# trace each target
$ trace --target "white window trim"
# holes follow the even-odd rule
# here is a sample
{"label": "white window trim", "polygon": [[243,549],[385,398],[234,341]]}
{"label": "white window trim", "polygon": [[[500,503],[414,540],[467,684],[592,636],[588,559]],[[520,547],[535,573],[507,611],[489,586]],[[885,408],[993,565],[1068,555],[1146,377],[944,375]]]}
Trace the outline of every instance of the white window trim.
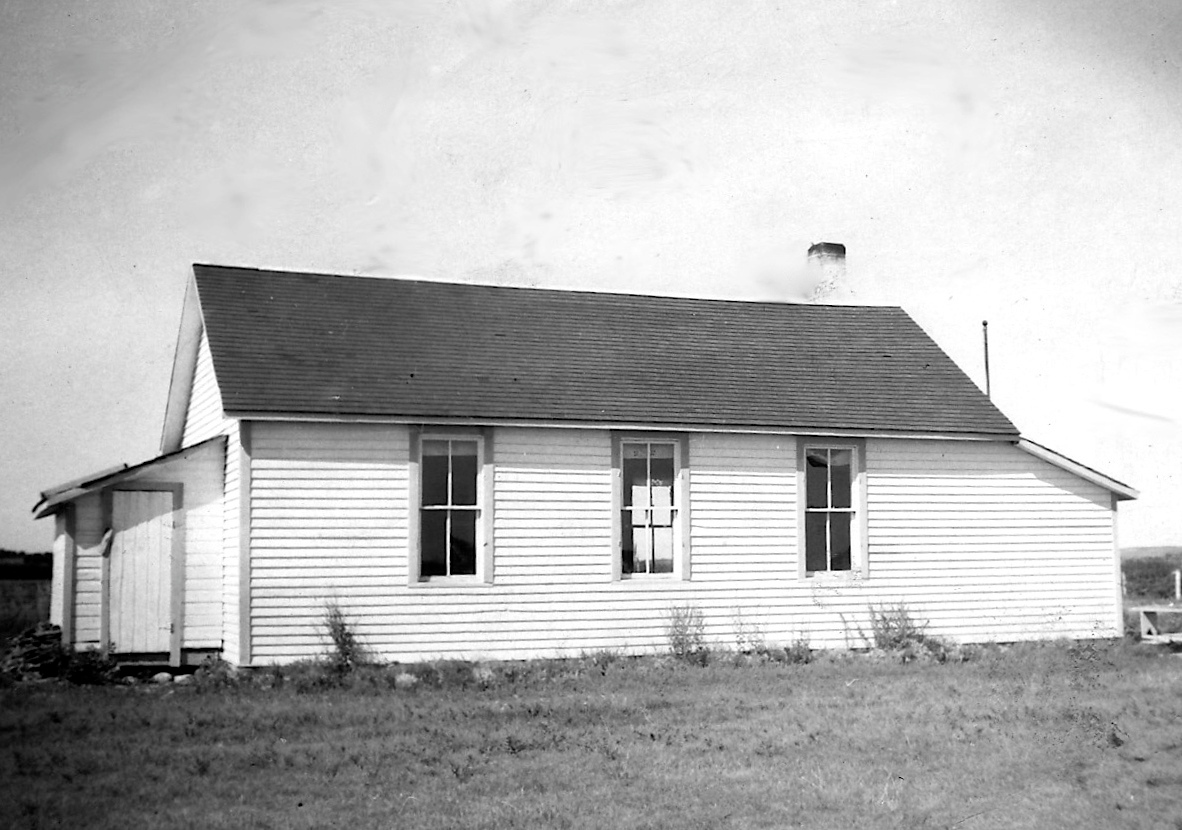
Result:
{"label": "white window trim", "polygon": [[[420,427],[411,427],[409,439],[407,518],[407,584],[412,587],[474,585],[490,585],[494,579],[493,510],[494,495],[493,432],[491,428],[465,430],[461,429],[437,430]],[[422,444],[423,440],[448,440],[473,441],[477,443],[478,465],[476,501],[479,513],[476,529],[477,562],[475,575],[421,576],[421,508]]]}
{"label": "white window trim", "polygon": [[[865,439],[797,437],[797,543],[798,577],[803,580],[832,581],[847,581],[867,578],[869,574],[868,559],[867,505],[865,460],[866,444]],[[806,515],[807,509],[806,454],[809,449],[835,449],[852,451],[851,505],[853,516],[851,524],[851,568],[847,571],[826,571],[808,572],[806,568]]]}
{"label": "white window trim", "polygon": [[[675,581],[687,581],[691,579],[691,531],[689,509],[689,446],[688,435],[662,432],[658,433],[613,433],[612,438],[612,564],[611,577],[613,582],[646,584]],[[630,443],[652,443],[671,444],[674,448],[674,508],[676,516],[674,527],[674,561],[672,573],[656,574],[624,574],[622,568],[622,547],[623,537],[622,516],[623,506],[622,447]]]}

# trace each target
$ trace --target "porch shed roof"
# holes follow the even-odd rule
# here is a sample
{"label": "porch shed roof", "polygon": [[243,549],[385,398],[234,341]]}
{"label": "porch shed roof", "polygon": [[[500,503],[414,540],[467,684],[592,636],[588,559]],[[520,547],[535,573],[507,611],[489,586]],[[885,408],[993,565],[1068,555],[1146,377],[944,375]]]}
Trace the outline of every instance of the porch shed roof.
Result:
{"label": "porch shed roof", "polygon": [[66,504],[94,491],[137,477],[153,467],[185,457],[214,442],[225,443],[226,436],[216,436],[174,452],[161,455],[134,465],[123,464],[58,485],[41,492],[41,498],[33,508],[34,518],[39,519],[57,512]]}

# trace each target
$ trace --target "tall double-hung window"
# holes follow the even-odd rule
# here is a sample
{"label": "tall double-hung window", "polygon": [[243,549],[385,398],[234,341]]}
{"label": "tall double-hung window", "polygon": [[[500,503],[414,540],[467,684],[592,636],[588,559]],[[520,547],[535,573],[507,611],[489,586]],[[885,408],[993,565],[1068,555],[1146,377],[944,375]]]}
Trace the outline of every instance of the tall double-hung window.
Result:
{"label": "tall double-hung window", "polygon": [[863,446],[859,443],[805,443],[801,450],[801,475],[803,487],[801,550],[804,575],[858,571],[864,568],[860,487],[860,457]]}
{"label": "tall double-hung window", "polygon": [[485,437],[476,434],[434,435],[425,432],[417,440],[417,505],[412,505],[417,532],[412,557],[412,582],[454,578],[491,578],[485,527],[488,473],[485,462]]}
{"label": "tall double-hung window", "polygon": [[618,578],[665,575],[675,578],[688,578],[688,529],[686,512],[686,473],[684,466],[687,444],[683,436],[625,437],[616,437],[614,444],[618,505],[615,531],[617,538],[616,562],[613,570]]}

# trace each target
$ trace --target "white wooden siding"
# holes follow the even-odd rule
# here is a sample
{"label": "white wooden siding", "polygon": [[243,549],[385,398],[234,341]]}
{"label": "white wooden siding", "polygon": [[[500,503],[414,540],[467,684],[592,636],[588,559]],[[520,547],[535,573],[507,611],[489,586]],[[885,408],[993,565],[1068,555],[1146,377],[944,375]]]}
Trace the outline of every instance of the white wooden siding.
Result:
{"label": "white wooden siding", "polygon": [[1007,444],[876,440],[868,443],[871,567],[870,582],[903,600],[931,624],[932,632],[968,641],[1011,640],[1047,637],[1119,636],[1119,612],[1114,585],[1114,522],[1110,494],[1102,488]]}
{"label": "white wooden siding", "polygon": [[[222,491],[223,465],[221,447],[216,442],[186,458],[151,466],[133,478],[120,481],[118,488],[134,490],[137,483],[179,483],[183,485],[183,526],[185,553],[184,626],[183,649],[214,649],[222,647]],[[103,514],[101,493],[95,492],[78,498],[74,505],[76,542],[74,641],[78,648],[99,647],[101,638],[103,595],[101,541],[107,525]]]}
{"label": "white wooden siding", "polygon": [[[211,605],[217,607],[216,621],[197,633],[203,642],[217,634],[216,647],[222,647],[224,658],[236,663],[240,661],[239,646],[240,619],[239,594],[240,549],[239,534],[239,476],[240,428],[238,420],[225,417],[206,331],[202,331],[198,347],[193,379],[186,408],[182,445],[189,446],[218,435],[227,436],[225,456],[222,466],[222,495],[220,509],[220,526],[217,533],[218,555],[216,565],[210,568],[206,575],[214,578],[212,582],[203,582],[199,588]],[[186,616],[186,631],[190,628]],[[190,606],[186,600],[186,614]]]}
{"label": "white wooden siding", "polygon": [[317,424],[284,424],[257,422],[251,426],[250,609],[252,663],[264,663],[316,654],[326,646],[323,630],[326,603],[334,599],[349,615],[356,615],[367,636],[381,620],[393,619],[399,606],[395,596],[406,588],[406,523],[408,432],[404,426]]}
{"label": "white wooden siding", "polygon": [[1010,640],[1052,636],[1109,636],[1114,629],[1112,524],[1106,492],[1006,444],[868,439],[867,444],[869,539],[869,578],[798,578],[795,440],[786,436],[692,434],[689,453],[692,580],[658,578],[612,581],[611,438],[607,430],[498,428],[493,435],[494,583],[408,582],[406,541],[408,432],[397,426],[257,424],[254,445],[251,612],[254,663],[283,662],[316,655],[328,648],[322,625],[325,601],[336,599],[369,647],[383,659],[524,658],[611,648],[636,652],[665,649],[668,610],[689,602],[704,611],[709,639],[733,647],[738,625],[758,626],[771,644],[805,637],[816,647],[864,646],[869,605],[904,601],[935,633],[963,640]]}
{"label": "white wooden siding", "polygon": [[209,649],[222,647],[222,551],[224,458],[221,445],[215,442],[184,458],[151,466],[142,474],[119,484],[119,489],[135,489],[136,482],[169,484],[178,483],[183,485],[184,575],[184,631],[182,649]]}
{"label": "white wooden siding", "polygon": [[721,585],[723,590],[743,590],[743,584],[771,580],[782,582],[794,578],[797,571],[796,542],[797,521],[795,440],[791,437],[767,435],[694,434],[690,436],[692,573],[694,583]]}
{"label": "white wooden siding", "polygon": [[81,649],[99,647],[101,638],[102,588],[102,556],[101,543],[104,530],[101,499],[97,492],[80,497],[75,503],[76,518],[75,629],[74,638],[76,646]]}
{"label": "white wooden siding", "polygon": [[214,371],[214,367],[206,333],[203,331],[200,340],[192,385],[186,411],[182,442],[182,446],[190,446],[217,435],[227,434],[227,423],[223,413],[223,405]]}
{"label": "white wooden siding", "polygon": [[604,553],[611,545],[612,525],[611,447],[607,432],[554,430],[498,429],[494,436],[494,580],[498,586],[552,585],[559,591],[572,584],[605,582],[611,579],[612,561]]}
{"label": "white wooden siding", "polygon": [[241,446],[239,421],[228,421],[225,465],[222,522],[222,553],[220,566],[221,608],[221,624],[223,659],[236,664],[241,663],[240,644],[240,584],[240,459]]}

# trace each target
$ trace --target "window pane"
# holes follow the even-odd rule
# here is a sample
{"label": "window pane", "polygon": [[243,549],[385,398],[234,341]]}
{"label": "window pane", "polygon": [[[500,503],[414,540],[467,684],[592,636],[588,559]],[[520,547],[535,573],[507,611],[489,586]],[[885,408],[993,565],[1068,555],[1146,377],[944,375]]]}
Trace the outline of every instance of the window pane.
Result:
{"label": "window pane", "polygon": [[430,456],[448,456],[448,440],[432,440],[426,439],[422,441],[421,455],[425,457]]}
{"label": "window pane", "polygon": [[832,507],[847,508],[851,506],[852,455],[851,450],[832,450],[830,460],[830,466],[832,501]]}
{"label": "window pane", "polygon": [[648,506],[647,481],[647,460],[642,457],[638,459],[626,457],[623,461],[623,497],[625,506]]}
{"label": "window pane", "polygon": [[652,573],[673,573],[673,527],[657,527],[652,530],[653,538],[653,554]]}
{"label": "window pane", "polygon": [[633,573],[649,573],[651,554],[650,536],[651,530],[647,527],[635,527],[630,530],[633,553]]}
{"label": "window pane", "polygon": [[831,549],[830,566],[833,571],[845,571],[851,569],[851,544],[850,531],[851,513],[829,513],[830,529],[830,545]]}
{"label": "window pane", "polygon": [[822,508],[829,507],[828,496],[828,470],[827,451],[823,449],[819,450],[811,449],[806,451],[806,479],[807,507]]}
{"label": "window pane", "polygon": [[671,487],[673,483],[674,473],[673,458],[653,458],[650,465],[651,476],[652,484],[657,485]]}
{"label": "window pane", "polygon": [[652,480],[650,490],[650,497],[653,508],[652,523],[658,526],[672,526],[674,497],[673,468],[672,459],[654,459],[651,463]]}
{"label": "window pane", "polygon": [[[452,469],[452,505],[475,505],[477,490],[477,463],[476,446],[474,442],[453,442]],[[470,447],[470,454],[465,451]]]}
{"label": "window pane", "polygon": [[634,572],[634,554],[632,529],[633,519],[633,510],[626,509],[621,512],[621,525],[622,555],[621,572],[626,575]]}
{"label": "window pane", "polygon": [[446,558],[447,552],[446,537],[446,511],[421,511],[420,536],[420,576],[425,577],[446,575]]}
{"label": "window pane", "polygon": [[815,571],[823,571],[827,569],[826,545],[827,544],[826,533],[827,513],[807,513],[805,518],[806,526],[806,570],[810,572]]}
{"label": "window pane", "polygon": [[451,536],[450,540],[451,556],[451,575],[474,575],[476,571],[476,528],[477,512],[472,510],[450,511],[451,521]]}
{"label": "window pane", "polygon": [[[651,525],[658,527],[671,527],[673,524],[674,514],[674,510],[667,506],[660,506],[654,508],[651,512]],[[654,501],[663,501],[668,502],[668,492],[663,488],[658,488],[653,490],[654,496]],[[664,497],[661,499],[656,498],[659,493],[664,493]]]}
{"label": "window pane", "polygon": [[670,470],[672,466],[672,460],[674,456],[674,445],[670,444],[659,443],[649,445],[649,449],[650,457],[654,459],[668,459],[670,462]]}
{"label": "window pane", "polygon": [[647,458],[647,445],[643,444],[623,444],[621,448],[622,457],[625,461],[638,459],[643,460]]}
{"label": "window pane", "polygon": [[[435,505],[446,505],[448,496],[448,457],[446,453],[442,455],[436,454],[424,455],[422,459],[422,504],[426,506]],[[437,444],[446,442],[424,442],[424,451],[428,443]]]}

